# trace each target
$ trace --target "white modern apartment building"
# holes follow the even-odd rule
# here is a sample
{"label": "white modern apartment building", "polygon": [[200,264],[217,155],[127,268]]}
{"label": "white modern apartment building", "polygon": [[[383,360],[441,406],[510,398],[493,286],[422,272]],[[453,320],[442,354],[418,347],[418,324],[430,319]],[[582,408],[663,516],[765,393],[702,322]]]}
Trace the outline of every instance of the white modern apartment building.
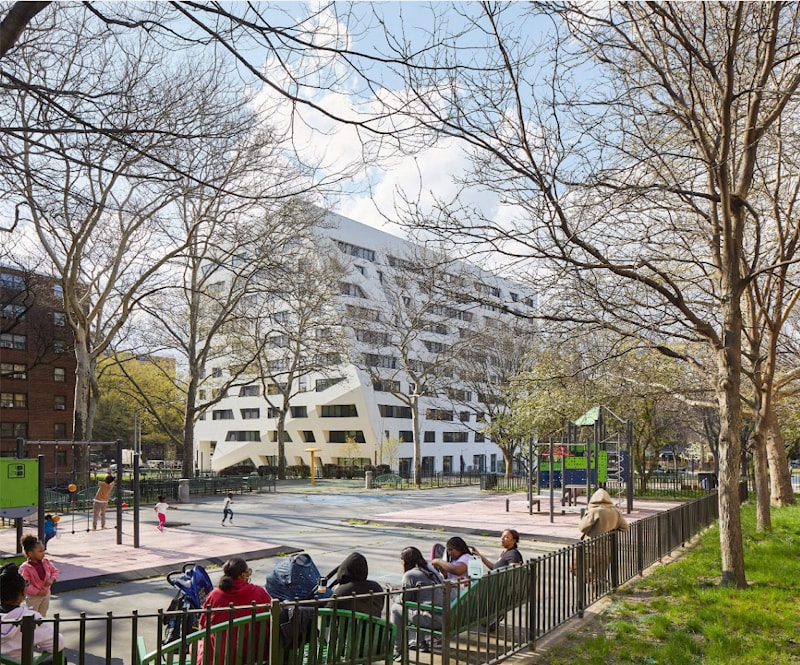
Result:
{"label": "white modern apartment building", "polygon": [[[327,224],[316,232],[320,248],[337,255],[343,264],[334,304],[345,330],[347,353],[336,366],[323,373],[301,377],[285,422],[285,465],[309,465],[313,453],[316,467],[325,464],[387,464],[404,475],[412,475],[413,437],[411,410],[401,396],[415,390],[379,322],[399,322],[398,303],[386,293],[389,285],[397,289],[396,273],[420,255],[420,247],[403,239],[339,215],[328,214]],[[481,404],[496,386],[489,385],[483,394],[461,380],[459,371],[443,366],[437,389],[419,397],[422,473],[455,473],[471,470],[501,473],[505,467],[500,449],[481,432],[487,416]],[[460,261],[444,268],[457,287],[452,302],[439,301],[426,308],[426,322],[415,342],[420,363],[432,362],[433,355],[452,348],[471,331],[478,329],[502,330],[520,323],[508,310],[531,314],[537,305],[533,290]],[[229,390],[224,398],[211,406],[195,427],[196,465],[202,470],[218,471],[250,460],[255,466],[276,465],[278,448],[274,398],[261,394],[263,382],[254,377],[253,383]],[[402,295],[401,302],[419,301],[413,281],[402,280],[410,292]],[[462,364],[469,352],[463,348],[452,356],[452,365]],[[222,373],[222,368],[207,367],[207,372]],[[355,321],[354,312],[368,315]]]}

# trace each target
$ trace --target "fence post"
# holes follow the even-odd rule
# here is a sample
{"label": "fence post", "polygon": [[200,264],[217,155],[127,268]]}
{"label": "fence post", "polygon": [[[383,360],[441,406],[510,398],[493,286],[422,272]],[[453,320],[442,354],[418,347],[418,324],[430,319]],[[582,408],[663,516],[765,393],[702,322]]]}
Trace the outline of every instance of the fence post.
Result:
{"label": "fence post", "polygon": [[586,605],[586,586],[585,577],[586,541],[579,542],[575,551],[576,561],[577,604],[579,617],[583,618]]}
{"label": "fence post", "polygon": [[640,521],[635,522],[636,532],[636,558],[637,572],[641,575],[643,574],[644,566],[644,533],[643,535],[644,524]]}
{"label": "fence post", "polygon": [[33,661],[34,636],[35,626],[35,620],[33,614],[27,614],[22,616],[21,623],[22,640],[21,649],[21,657],[20,661],[21,665],[30,665]]}
{"label": "fence post", "polygon": [[535,650],[536,646],[536,642],[539,613],[537,586],[539,560],[533,560],[528,563],[529,569],[529,588],[528,611],[528,640],[530,649]]}
{"label": "fence post", "polygon": [[616,589],[619,585],[619,553],[618,536],[619,532],[613,531],[611,534],[611,579],[612,589]]}

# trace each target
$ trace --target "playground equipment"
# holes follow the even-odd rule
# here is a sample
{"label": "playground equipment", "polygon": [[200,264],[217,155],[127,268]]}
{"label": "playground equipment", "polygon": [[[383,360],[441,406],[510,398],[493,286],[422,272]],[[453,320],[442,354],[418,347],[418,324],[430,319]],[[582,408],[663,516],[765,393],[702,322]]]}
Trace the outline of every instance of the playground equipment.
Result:
{"label": "playground equipment", "polygon": [[[553,521],[555,506],[555,488],[561,488],[561,505],[573,504],[575,495],[585,489],[587,498],[599,487],[605,487],[609,482],[614,487],[620,488],[624,486],[628,513],[633,510],[633,486],[630,461],[630,452],[632,445],[632,424],[630,420],[623,420],[606,407],[599,405],[592,408],[575,421],[567,424],[560,443],[556,444],[552,436],[546,446],[537,448],[535,466],[537,477],[537,496],[542,485],[549,486],[550,510],[550,520]],[[609,436],[603,414],[609,415],[622,426]],[[529,510],[532,510],[533,494],[529,489]],[[622,493],[618,489],[617,496]]]}
{"label": "playground equipment", "polygon": [[[17,438],[17,458],[4,458],[13,462],[32,462],[38,464],[37,485],[37,492],[33,510],[24,516],[32,514],[38,510],[39,538],[43,539],[45,504],[45,456],[40,454],[34,459],[28,459],[24,457],[25,448],[35,446],[40,452],[43,447],[54,447],[57,452],[59,447],[72,446],[72,458],[71,481],[68,487],[72,509],[72,529],[75,533],[75,502],[79,493],[76,484],[75,451],[76,447],[105,446],[115,446],[117,469],[122,469],[123,452],[122,441],[107,442],[91,441],[68,441],[28,440]],[[140,528],[139,517],[140,498],[139,485],[139,455],[134,453],[132,466],[133,472],[133,516],[133,546],[138,549]],[[116,537],[117,544],[122,544],[122,509],[128,505],[122,501],[121,481],[117,485],[116,516],[117,520]],[[5,481],[5,475],[2,475],[3,482],[0,486],[0,504],[10,488]],[[18,534],[21,538],[22,517],[17,522]],[[84,502],[89,503],[89,494],[87,490]],[[57,473],[58,455],[54,455]],[[87,461],[90,455],[85,455]]]}

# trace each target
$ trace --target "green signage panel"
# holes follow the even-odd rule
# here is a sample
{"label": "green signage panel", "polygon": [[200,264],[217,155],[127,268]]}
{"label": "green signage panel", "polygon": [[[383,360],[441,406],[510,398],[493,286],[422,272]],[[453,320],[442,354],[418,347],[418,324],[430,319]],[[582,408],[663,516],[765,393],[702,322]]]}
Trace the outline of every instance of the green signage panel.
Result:
{"label": "green signage panel", "polygon": [[0,509],[36,506],[38,499],[38,459],[28,459],[6,458],[0,457]]}

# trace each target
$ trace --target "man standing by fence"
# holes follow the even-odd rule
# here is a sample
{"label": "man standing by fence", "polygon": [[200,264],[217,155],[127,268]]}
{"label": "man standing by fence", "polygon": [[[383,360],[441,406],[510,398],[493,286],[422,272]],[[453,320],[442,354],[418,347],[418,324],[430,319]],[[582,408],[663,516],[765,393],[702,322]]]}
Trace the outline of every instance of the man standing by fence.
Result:
{"label": "man standing by fence", "polygon": [[[592,496],[589,502],[588,510],[579,523],[579,528],[582,533],[582,539],[593,538],[614,531],[623,532],[629,530],[629,525],[618,510],[613,505],[611,497],[605,489],[598,489]],[[585,566],[586,584],[591,585],[601,585],[606,579],[608,569],[611,562],[611,542],[607,540],[601,546],[586,545]]]}

